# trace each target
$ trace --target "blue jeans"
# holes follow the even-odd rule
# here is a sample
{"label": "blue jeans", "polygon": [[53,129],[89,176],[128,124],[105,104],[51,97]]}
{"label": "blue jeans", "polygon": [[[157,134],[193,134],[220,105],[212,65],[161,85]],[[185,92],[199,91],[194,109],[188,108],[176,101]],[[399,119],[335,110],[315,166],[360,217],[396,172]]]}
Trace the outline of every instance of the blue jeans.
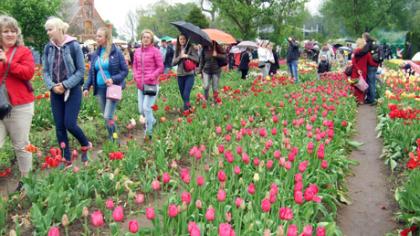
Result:
{"label": "blue jeans", "polygon": [[298,83],[298,60],[295,60],[287,63],[288,65],[289,71],[291,75],[294,79],[295,83]]}
{"label": "blue jeans", "polygon": [[190,102],[190,97],[191,91],[193,87],[194,83],[194,75],[192,74],[190,75],[182,76],[178,76],[178,78],[177,79],[180,92],[184,105],[183,110],[184,108],[184,111],[189,109],[191,107]]}
{"label": "blue jeans", "polygon": [[214,97],[217,97],[218,95],[218,89],[220,77],[221,73],[214,73],[210,74],[203,72],[203,76],[202,77],[203,80],[204,94],[207,101],[209,97],[210,84],[211,82]]}
{"label": "blue jeans", "polygon": [[157,98],[159,90],[159,85],[157,85],[157,92],[156,96],[152,96],[146,95],[143,94],[143,91],[138,89],[138,106],[140,114],[144,116],[146,119],[146,134],[151,135],[152,135],[153,130],[153,126],[156,122],[155,117],[154,119],[152,107],[154,104]]}
{"label": "blue jeans", "polygon": [[367,77],[367,82],[369,86],[368,88],[366,101],[367,103],[371,103],[375,102],[376,96],[376,77],[377,67],[368,66]]}
{"label": "blue jeans", "polygon": [[66,145],[63,151],[63,155],[66,160],[69,161],[71,160],[71,156],[67,132],[68,131],[78,140],[81,145],[86,147],[90,145],[87,138],[77,123],[77,120],[81,105],[82,95],[81,86],[77,85],[70,90],[70,94],[67,101],[64,103],[64,95],[60,95],[53,92],[51,92],[50,100],[51,102],[51,108],[54,120],[56,127],[56,136],[60,147],[62,142]]}
{"label": "blue jeans", "polygon": [[112,100],[106,98],[106,94],[107,88],[105,87],[97,87],[97,92],[96,96],[102,113],[105,120],[105,124],[108,131],[109,136],[107,137],[111,140],[113,140],[113,135],[117,130],[117,128],[114,120],[114,116],[117,104],[117,101]]}

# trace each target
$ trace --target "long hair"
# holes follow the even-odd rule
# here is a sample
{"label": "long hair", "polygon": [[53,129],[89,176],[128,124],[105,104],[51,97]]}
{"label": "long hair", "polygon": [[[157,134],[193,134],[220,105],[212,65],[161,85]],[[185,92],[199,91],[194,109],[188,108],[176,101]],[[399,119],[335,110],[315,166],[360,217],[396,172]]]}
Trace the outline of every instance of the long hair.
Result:
{"label": "long hair", "polygon": [[190,45],[190,43],[188,39],[185,35],[181,34],[179,35],[178,35],[176,44],[176,48],[175,55],[178,56],[179,56],[181,51],[182,47],[180,43],[179,39],[181,36],[185,37],[187,41],[185,47],[185,53],[187,53]]}
{"label": "long hair", "polygon": [[103,32],[105,36],[106,42],[105,52],[103,56],[103,59],[108,59],[111,51],[113,42],[112,37],[112,33],[110,29],[106,27],[101,27],[97,30]]}
{"label": "long hair", "polygon": [[66,34],[69,27],[69,24],[60,19],[61,18],[55,17],[49,17],[44,26],[45,29],[49,26],[53,27],[59,30],[64,34],[62,35]]}
{"label": "long hair", "polygon": [[[16,31],[17,35],[16,47],[17,46],[24,45],[23,40],[21,29],[18,24],[17,20],[12,17],[5,15],[0,15],[0,32],[1,32],[6,28],[7,28],[13,31]],[[2,38],[1,33],[0,35],[0,46],[2,46],[3,39]]]}

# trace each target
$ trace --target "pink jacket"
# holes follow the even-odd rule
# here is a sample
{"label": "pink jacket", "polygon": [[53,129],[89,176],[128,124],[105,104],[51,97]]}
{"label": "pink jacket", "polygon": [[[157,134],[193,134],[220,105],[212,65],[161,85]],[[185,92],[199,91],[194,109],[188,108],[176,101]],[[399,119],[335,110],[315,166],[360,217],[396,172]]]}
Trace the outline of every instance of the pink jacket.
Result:
{"label": "pink jacket", "polygon": [[134,54],[133,65],[133,72],[134,80],[136,81],[138,89],[143,90],[143,84],[152,84],[154,85],[159,84],[159,75],[163,73],[164,69],[163,61],[161,55],[160,51],[152,45],[147,47],[141,47],[137,49]]}

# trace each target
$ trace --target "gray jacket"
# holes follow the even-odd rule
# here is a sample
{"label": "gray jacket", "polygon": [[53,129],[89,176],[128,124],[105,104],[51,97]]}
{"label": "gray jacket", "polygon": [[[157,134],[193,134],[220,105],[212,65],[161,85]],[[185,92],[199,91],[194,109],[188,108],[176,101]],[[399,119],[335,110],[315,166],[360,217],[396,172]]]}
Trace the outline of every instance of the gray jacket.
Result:
{"label": "gray jacket", "polygon": [[[66,89],[70,89],[74,87],[83,83],[85,68],[84,57],[80,46],[76,39],[69,36],[65,34],[65,40],[63,44],[63,58],[67,74],[66,78],[61,82]],[[53,42],[49,42],[44,48],[43,61],[44,82],[49,91],[56,85],[53,79],[53,69],[55,54],[58,49],[56,45],[55,46]]]}
{"label": "gray jacket", "polygon": [[[174,56],[172,62],[172,66],[178,65],[177,66],[177,76],[182,76],[191,75],[195,73],[195,71],[193,70],[189,72],[184,71],[183,60],[175,51]],[[190,46],[187,53],[188,57],[188,59],[190,59],[198,64],[199,60],[197,50],[196,51],[192,45],[190,45]]]}

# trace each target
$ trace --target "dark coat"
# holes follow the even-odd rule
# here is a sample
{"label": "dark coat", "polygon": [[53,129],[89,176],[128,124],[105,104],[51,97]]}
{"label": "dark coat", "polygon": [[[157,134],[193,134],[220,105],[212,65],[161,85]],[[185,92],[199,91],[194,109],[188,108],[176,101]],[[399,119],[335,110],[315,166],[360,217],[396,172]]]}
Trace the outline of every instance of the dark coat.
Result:
{"label": "dark coat", "polygon": [[241,53],[240,58],[239,69],[244,70],[249,69],[249,64],[251,59],[250,57],[250,53],[247,51],[245,51]]}
{"label": "dark coat", "polygon": [[170,45],[168,45],[166,49],[166,53],[164,61],[164,67],[172,67],[172,62],[174,55],[174,50],[172,46]]}
{"label": "dark coat", "polygon": [[299,46],[297,42],[295,41],[289,41],[289,44],[287,52],[287,58],[286,56],[287,62],[291,62],[299,59]]}

